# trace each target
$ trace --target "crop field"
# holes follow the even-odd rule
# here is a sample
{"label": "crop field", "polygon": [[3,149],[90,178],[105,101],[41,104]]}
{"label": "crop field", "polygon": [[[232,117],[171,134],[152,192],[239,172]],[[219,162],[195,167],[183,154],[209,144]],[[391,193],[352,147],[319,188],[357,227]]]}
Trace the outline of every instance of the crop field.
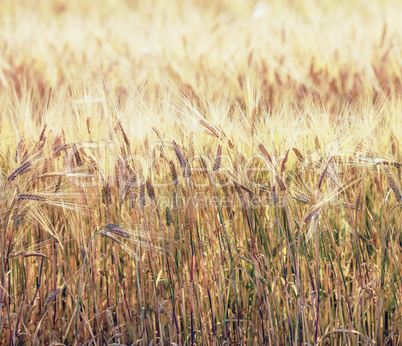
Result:
{"label": "crop field", "polygon": [[402,343],[402,20],[401,1],[325,0],[171,0],[102,0],[0,0],[0,344],[20,345],[397,345]]}

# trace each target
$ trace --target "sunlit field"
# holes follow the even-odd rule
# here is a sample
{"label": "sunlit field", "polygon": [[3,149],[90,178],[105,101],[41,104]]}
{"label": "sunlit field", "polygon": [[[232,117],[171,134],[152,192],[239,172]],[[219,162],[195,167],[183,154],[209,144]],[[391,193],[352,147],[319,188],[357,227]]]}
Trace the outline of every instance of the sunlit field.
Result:
{"label": "sunlit field", "polygon": [[402,191],[402,2],[378,0],[300,1],[213,0],[94,1],[0,0],[0,344],[16,345],[397,345],[402,343]]}

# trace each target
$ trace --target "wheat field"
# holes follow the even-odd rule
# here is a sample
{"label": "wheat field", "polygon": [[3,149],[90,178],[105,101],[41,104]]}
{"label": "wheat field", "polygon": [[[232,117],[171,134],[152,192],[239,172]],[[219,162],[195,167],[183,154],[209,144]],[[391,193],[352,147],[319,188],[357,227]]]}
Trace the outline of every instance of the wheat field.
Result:
{"label": "wheat field", "polygon": [[402,238],[401,188],[402,148],[402,7],[401,1],[319,0],[181,0],[163,1],[107,0],[99,2],[72,0],[0,0],[0,211],[0,343],[14,345],[397,345],[402,343]]}

